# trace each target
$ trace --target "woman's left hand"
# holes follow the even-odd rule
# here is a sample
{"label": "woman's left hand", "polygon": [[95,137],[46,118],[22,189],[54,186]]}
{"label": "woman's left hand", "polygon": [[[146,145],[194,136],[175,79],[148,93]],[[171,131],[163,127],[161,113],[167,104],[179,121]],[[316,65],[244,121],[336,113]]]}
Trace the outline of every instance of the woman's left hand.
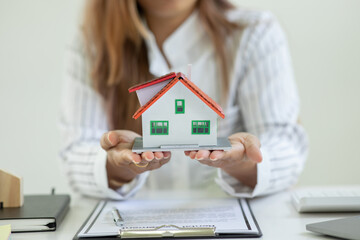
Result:
{"label": "woman's left hand", "polygon": [[197,160],[201,163],[213,167],[220,168],[226,172],[230,175],[236,178],[244,184],[251,187],[255,187],[257,180],[257,167],[256,165],[262,161],[262,155],[260,149],[260,142],[258,138],[248,133],[237,133],[230,136],[229,140],[233,148],[229,151],[220,151],[216,150],[212,151],[205,150],[193,151],[185,151],[185,155]]}

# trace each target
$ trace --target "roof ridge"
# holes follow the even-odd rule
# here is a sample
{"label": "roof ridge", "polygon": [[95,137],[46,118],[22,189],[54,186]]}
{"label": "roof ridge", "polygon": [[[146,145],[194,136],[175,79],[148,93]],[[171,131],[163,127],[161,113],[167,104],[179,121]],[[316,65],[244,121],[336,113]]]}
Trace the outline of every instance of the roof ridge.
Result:
{"label": "roof ridge", "polygon": [[173,72],[156,79],[147,82],[142,84],[137,85],[129,89],[129,93],[161,82],[167,80],[171,79],[169,83],[167,84],[157,93],[145,104],[141,107],[134,113],[133,118],[136,119],[139,117],[151,106],[179,81],[185,86],[209,107],[218,114],[222,118],[226,118],[220,105],[218,104],[210,97],[198,87],[182,73],[180,72],[176,74]]}
{"label": "roof ridge", "polygon": [[190,90],[201,99],[202,99],[204,103],[205,103],[212,109],[221,117],[224,118],[225,116],[222,109],[220,105],[215,102],[215,101],[199,88],[190,80],[185,77],[180,77],[183,78],[179,81],[182,81],[186,87],[191,88]]}
{"label": "roof ridge", "polygon": [[173,86],[180,80],[178,79],[180,78],[176,77],[173,79],[166,85],[145,104],[141,107],[134,113],[133,118],[136,119],[140,116],[141,116],[143,112],[144,112],[154,103],[161,97]]}
{"label": "roof ridge", "polygon": [[148,82],[138,84],[131,87],[128,90],[130,93],[136,91],[140,89],[145,88],[152,85],[168,80],[177,76],[175,72],[171,72],[171,73],[164,75],[158,78],[147,81]]}

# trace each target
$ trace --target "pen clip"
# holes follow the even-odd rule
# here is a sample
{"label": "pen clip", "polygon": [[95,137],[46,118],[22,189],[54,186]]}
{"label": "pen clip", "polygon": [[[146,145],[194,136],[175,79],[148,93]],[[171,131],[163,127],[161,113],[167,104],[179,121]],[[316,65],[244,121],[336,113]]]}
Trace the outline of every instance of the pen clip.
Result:
{"label": "pen clip", "polygon": [[113,208],[112,213],[111,211],[113,218],[113,220],[116,225],[116,226],[121,227],[124,225],[124,221],[120,214],[120,213],[117,208]]}
{"label": "pen clip", "polygon": [[162,225],[157,227],[151,228],[146,228],[128,229],[124,228],[119,230],[119,234],[121,238],[143,238],[166,237],[184,237],[215,236],[215,227],[181,227],[174,225]]}

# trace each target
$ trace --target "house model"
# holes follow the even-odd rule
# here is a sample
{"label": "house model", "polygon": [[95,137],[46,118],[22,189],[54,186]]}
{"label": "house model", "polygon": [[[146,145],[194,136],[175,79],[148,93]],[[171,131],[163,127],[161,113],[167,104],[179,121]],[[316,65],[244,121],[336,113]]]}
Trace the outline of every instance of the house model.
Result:
{"label": "house model", "polygon": [[135,140],[133,151],[138,152],[144,151],[148,149],[154,151],[164,151],[164,149],[179,149],[183,150],[208,149],[225,149],[218,145],[217,130],[217,117],[225,118],[222,108],[218,104],[202,91],[182,73],[171,73],[164,76],[130,88],[129,92],[136,92],[141,106],[132,117],[137,120],[142,115],[142,132],[143,138]]}

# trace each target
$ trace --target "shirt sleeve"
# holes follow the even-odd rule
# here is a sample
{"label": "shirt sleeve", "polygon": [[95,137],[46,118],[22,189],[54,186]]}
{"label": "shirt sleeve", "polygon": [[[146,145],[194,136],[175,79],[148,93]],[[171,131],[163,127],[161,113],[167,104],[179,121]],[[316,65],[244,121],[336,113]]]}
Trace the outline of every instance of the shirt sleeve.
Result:
{"label": "shirt sleeve", "polygon": [[94,197],[117,199],[122,199],[127,198],[134,194],[144,183],[147,177],[147,173],[139,175],[131,182],[126,184],[116,191],[110,189],[108,185],[106,167],[107,155],[100,145],[100,139],[103,133],[108,132],[107,116],[104,110],[104,102],[102,97],[91,87],[90,74],[83,45],[78,39],[73,44],[68,46],[66,51],[64,80],[62,92],[62,97],[60,111],[60,119],[59,123],[60,127],[62,148],[61,146],[60,156],[64,172],[72,189],[81,194]]}
{"label": "shirt sleeve", "polygon": [[283,31],[275,19],[271,19],[258,24],[244,33],[243,39],[247,43],[241,55],[244,70],[239,81],[237,102],[241,110],[241,116],[245,131],[255,135],[260,139],[263,161],[257,165],[257,184],[254,189],[249,188],[220,169],[216,181],[225,191],[234,196],[241,197],[253,197],[273,193],[287,188],[295,184],[304,166],[308,150],[308,142],[306,133],[299,123],[299,114],[300,104],[292,68],[287,42]]}

